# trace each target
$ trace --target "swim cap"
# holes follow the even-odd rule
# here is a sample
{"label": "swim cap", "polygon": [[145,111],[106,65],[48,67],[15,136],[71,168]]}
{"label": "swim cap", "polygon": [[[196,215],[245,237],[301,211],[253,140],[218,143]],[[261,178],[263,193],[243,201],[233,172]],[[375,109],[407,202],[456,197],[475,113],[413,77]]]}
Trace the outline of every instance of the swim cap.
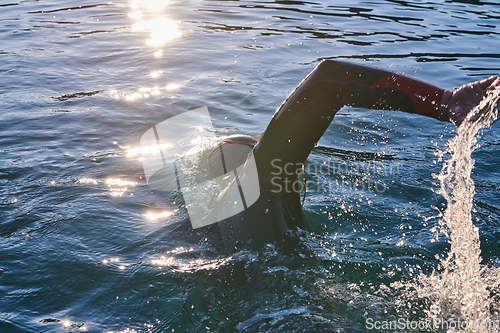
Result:
{"label": "swim cap", "polygon": [[209,153],[208,160],[209,168],[215,178],[234,170],[241,165],[244,164],[257,141],[250,136],[244,135],[232,135],[221,140],[217,146]]}

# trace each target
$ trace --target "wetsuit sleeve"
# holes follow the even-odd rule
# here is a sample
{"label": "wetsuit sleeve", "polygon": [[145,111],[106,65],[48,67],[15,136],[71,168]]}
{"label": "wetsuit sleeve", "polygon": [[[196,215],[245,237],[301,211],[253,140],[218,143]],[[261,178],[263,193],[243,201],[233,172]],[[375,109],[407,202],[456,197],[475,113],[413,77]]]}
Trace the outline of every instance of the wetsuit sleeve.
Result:
{"label": "wetsuit sleeve", "polygon": [[297,87],[278,109],[263,135],[259,143],[255,148],[254,153],[259,170],[264,178],[269,178],[287,166],[291,170],[291,164],[299,167],[306,159],[314,146],[324,133],[338,110],[344,106],[349,106],[373,109],[390,110],[396,110],[419,114],[440,119],[441,102],[444,95],[450,93],[445,90],[415,79],[383,70],[339,61],[325,60],[320,63]]}

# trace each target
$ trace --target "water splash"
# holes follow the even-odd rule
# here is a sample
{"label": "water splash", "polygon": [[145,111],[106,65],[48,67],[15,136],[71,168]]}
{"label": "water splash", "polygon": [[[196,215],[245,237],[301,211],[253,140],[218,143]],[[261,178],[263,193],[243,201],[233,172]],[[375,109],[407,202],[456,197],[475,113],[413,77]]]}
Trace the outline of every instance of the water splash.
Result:
{"label": "water splash", "polygon": [[430,277],[428,286],[432,286],[432,304],[429,311],[429,316],[438,323],[444,321],[466,323],[458,327],[444,327],[447,332],[463,331],[468,332],[488,332],[493,331],[484,324],[490,322],[490,309],[491,301],[489,297],[488,284],[484,277],[485,267],[481,265],[480,246],[478,228],[472,224],[471,213],[475,188],[471,175],[475,160],[471,156],[472,152],[479,147],[477,143],[477,133],[483,128],[490,126],[497,118],[498,112],[495,108],[500,98],[500,89],[490,91],[484,99],[472,110],[459,128],[456,136],[447,143],[448,148],[446,152],[451,154],[451,158],[445,162],[441,172],[438,176],[441,186],[440,192],[447,201],[447,207],[440,224],[442,232],[450,237],[451,248],[447,258],[440,261],[443,271],[440,275],[435,274]]}

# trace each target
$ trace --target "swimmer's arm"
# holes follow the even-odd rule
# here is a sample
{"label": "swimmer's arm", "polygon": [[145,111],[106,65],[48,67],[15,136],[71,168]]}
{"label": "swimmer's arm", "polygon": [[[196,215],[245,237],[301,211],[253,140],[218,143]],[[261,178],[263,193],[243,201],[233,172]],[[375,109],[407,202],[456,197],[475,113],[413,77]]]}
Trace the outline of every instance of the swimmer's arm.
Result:
{"label": "swimmer's arm", "polygon": [[300,166],[304,162],[316,143],[326,130],[340,108],[347,105],[369,109],[396,110],[423,115],[441,120],[455,122],[458,126],[464,119],[467,114],[483,97],[487,91],[500,83],[498,77],[493,77],[461,87],[454,91],[449,91],[403,75],[379,69],[333,60],[325,60],[320,63],[296,88],[277,110],[254,150],[254,154],[261,173],[268,176],[288,165]]}
{"label": "swimmer's arm", "polygon": [[[461,124],[471,110],[487,95],[488,91],[500,85],[500,78],[497,76],[492,76],[484,80],[474,82],[464,85],[453,91],[442,89],[422,81],[396,73],[388,73],[372,83],[369,89],[349,103],[354,106],[359,106],[367,108],[399,110],[422,115],[445,121],[449,121],[457,125]],[[407,100],[402,99],[398,100],[391,96],[399,94],[407,95]]]}

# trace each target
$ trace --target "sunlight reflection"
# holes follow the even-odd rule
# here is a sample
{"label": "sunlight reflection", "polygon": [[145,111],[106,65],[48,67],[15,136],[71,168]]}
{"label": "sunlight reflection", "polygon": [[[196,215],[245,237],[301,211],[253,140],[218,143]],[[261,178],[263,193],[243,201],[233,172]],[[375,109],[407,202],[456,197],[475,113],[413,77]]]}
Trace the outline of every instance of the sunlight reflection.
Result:
{"label": "sunlight reflection", "polygon": [[[147,98],[151,96],[159,96],[163,90],[169,91],[173,91],[180,88],[180,84],[171,83],[173,84],[168,84],[165,88],[161,88],[157,86],[152,87],[142,87],[138,89],[138,91],[120,95],[116,94],[114,97],[118,98],[120,96],[124,98],[129,101],[133,101],[139,99],[143,99]],[[159,75],[164,73],[161,69],[160,71],[154,72],[150,74],[153,78],[157,78]]]}
{"label": "sunlight reflection", "polygon": [[128,181],[114,178],[111,178],[106,180],[106,184],[108,185],[110,192],[112,196],[123,196],[129,189],[129,187],[135,187],[137,183],[132,181]]}
{"label": "sunlight reflection", "polygon": [[97,180],[89,178],[81,178],[77,180],[78,183],[93,184],[97,184],[98,182]]}
{"label": "sunlight reflection", "polygon": [[105,259],[103,260],[103,264],[107,264],[109,262],[119,262],[119,258],[115,257],[115,258]]}
{"label": "sunlight reflection", "polygon": [[171,211],[164,211],[156,213],[151,213],[151,212],[146,214],[146,218],[150,220],[156,221],[157,220],[169,217],[176,215],[177,211],[178,210],[175,210]]}
{"label": "sunlight reflection", "polygon": [[175,83],[171,84],[170,84],[166,86],[166,89],[169,90],[175,90],[179,88],[181,86],[178,84],[173,84]]}
{"label": "sunlight reflection", "polygon": [[[96,185],[101,184],[105,182],[112,196],[122,196],[128,192],[129,192],[131,187],[136,187],[137,183],[133,181],[119,179],[117,178],[109,178],[105,180],[102,179],[98,180],[90,178],[80,178],[75,182],[82,184],[89,184]],[[133,193],[129,194],[133,196]]]}
{"label": "sunlight reflection", "polygon": [[142,18],[142,12],[138,10],[137,10],[135,11],[134,11],[128,14],[129,17],[134,19],[138,19]]}
{"label": "sunlight reflection", "polygon": [[134,329],[126,328],[126,329],[119,331],[113,332],[115,331],[108,331],[105,333],[139,333]]}
{"label": "sunlight reflection", "polygon": [[175,249],[167,251],[166,253],[169,254],[178,254],[182,253],[193,252],[194,250],[194,248],[192,247],[188,248],[180,246],[181,247],[176,247]]}
{"label": "sunlight reflection", "polygon": [[68,330],[72,330],[87,331],[87,328],[85,324],[83,323],[75,323],[70,320],[67,319],[62,321],[62,325],[64,329]]}
{"label": "sunlight reflection", "polygon": [[144,6],[145,8],[151,11],[159,11],[165,8],[169,1],[167,0],[133,0],[132,3],[132,9],[136,9],[140,7],[140,5]]}
{"label": "sunlight reflection", "polygon": [[[166,18],[161,11],[167,6],[169,0],[131,0],[130,6],[132,10],[128,15],[131,19],[138,20],[131,27],[132,31],[140,31],[149,33],[150,37],[146,40],[146,44],[155,47],[156,51],[153,52],[154,57],[160,57],[163,53],[161,47],[168,41],[182,35],[178,30],[177,25],[174,21]],[[126,93],[122,95],[126,100],[131,101],[137,100],[154,96],[160,95],[160,90],[156,88],[146,92],[141,89],[142,94],[138,92],[130,93]],[[152,78],[158,78],[163,71],[149,73]],[[168,87],[167,90],[174,89]],[[142,19],[146,16],[146,20]]]}
{"label": "sunlight reflection", "polygon": [[163,267],[171,267],[174,271],[181,272],[185,272],[205,270],[216,270],[220,267],[224,265],[232,259],[230,258],[224,258],[211,260],[199,259],[189,260],[185,262],[176,259],[172,257],[163,257],[156,260],[152,260],[152,264],[156,266]]}
{"label": "sunlight reflection", "polygon": [[190,141],[191,144],[196,145],[200,144],[202,142],[202,138],[198,136],[194,138]]}
{"label": "sunlight reflection", "polygon": [[113,89],[109,91],[109,94],[114,98],[119,98],[120,96],[120,95],[117,90]]}
{"label": "sunlight reflection", "polygon": [[162,17],[154,19],[140,22],[132,26],[132,30],[137,31],[147,31],[147,30],[151,32],[151,38],[145,42],[149,45],[156,46],[161,46],[167,41],[171,40],[181,35],[177,28],[177,24],[171,20]]}
{"label": "sunlight reflection", "polygon": [[148,154],[159,154],[159,150],[165,149],[174,146],[171,144],[164,144],[162,145],[157,145],[145,146],[136,148],[128,149],[127,153],[127,157],[134,157],[138,155],[139,154],[143,155]]}
{"label": "sunlight reflection", "polygon": [[162,267],[169,267],[175,271],[182,272],[194,271],[207,270],[215,270],[229,262],[234,258],[230,257],[214,259],[204,259],[200,258],[196,259],[191,258],[183,259],[176,258],[173,256],[194,251],[194,248],[178,247],[174,249],[167,252],[166,255],[158,259],[151,260],[151,264],[155,266]]}

